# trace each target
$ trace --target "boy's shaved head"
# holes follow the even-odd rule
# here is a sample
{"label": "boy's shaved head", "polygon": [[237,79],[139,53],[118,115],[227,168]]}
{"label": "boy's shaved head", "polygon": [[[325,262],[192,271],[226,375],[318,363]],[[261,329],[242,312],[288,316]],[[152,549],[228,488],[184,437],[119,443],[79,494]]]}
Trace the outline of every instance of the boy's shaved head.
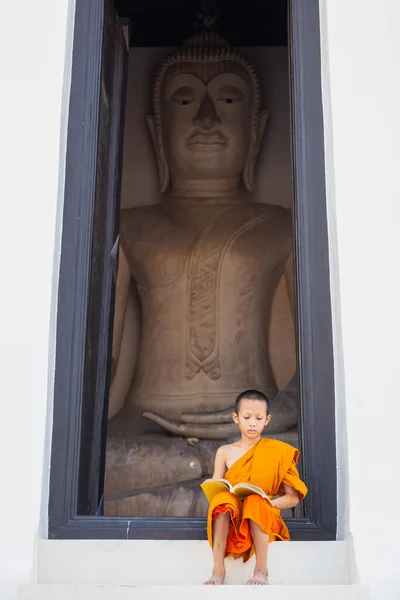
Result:
{"label": "boy's shaved head", "polygon": [[244,399],[262,401],[266,403],[266,411],[267,417],[269,414],[269,400],[267,396],[263,393],[257,390],[247,390],[238,395],[235,402],[235,407],[234,411],[237,415],[239,413],[241,401]]}

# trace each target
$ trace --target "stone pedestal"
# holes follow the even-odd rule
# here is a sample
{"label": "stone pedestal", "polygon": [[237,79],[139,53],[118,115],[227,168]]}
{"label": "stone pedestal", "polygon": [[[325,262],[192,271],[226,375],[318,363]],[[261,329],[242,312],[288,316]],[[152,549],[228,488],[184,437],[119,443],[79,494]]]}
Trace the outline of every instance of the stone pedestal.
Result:
{"label": "stone pedestal", "polygon": [[[164,435],[149,434],[145,435],[110,437],[107,444],[107,451],[104,514],[108,516],[172,516],[195,517],[207,516],[208,503],[199,485],[205,479],[212,476],[215,454],[218,447],[224,442],[203,440],[199,441],[182,438],[168,437]],[[297,431],[268,436],[298,446]],[[292,516],[292,510],[288,513],[282,516]]]}

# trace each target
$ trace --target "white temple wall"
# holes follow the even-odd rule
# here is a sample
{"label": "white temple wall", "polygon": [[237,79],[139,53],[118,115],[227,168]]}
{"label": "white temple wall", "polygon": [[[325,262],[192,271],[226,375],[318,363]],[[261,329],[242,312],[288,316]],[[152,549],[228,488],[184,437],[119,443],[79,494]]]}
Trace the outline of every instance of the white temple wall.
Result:
{"label": "white temple wall", "polygon": [[54,327],[58,265],[61,236],[61,213],[66,127],[74,0],[19,0],[2,3],[0,14],[0,66],[1,88],[0,102],[1,212],[1,266],[0,353],[1,375],[0,459],[1,479],[0,508],[2,527],[0,538],[0,596],[3,600],[16,599],[18,582],[29,581],[34,574],[35,540],[38,534],[41,509],[44,517],[40,534],[44,536],[46,529],[50,437],[46,423],[51,424],[51,395],[54,352]]}
{"label": "white temple wall", "polygon": [[[399,170],[400,160],[400,71],[398,65],[400,42],[396,24],[400,21],[400,3],[396,0],[321,0],[323,75],[332,290],[335,310],[334,323],[337,369],[339,512],[339,527],[344,535],[349,532],[354,544],[354,576],[364,583],[387,582],[386,598],[395,597],[395,582],[400,587],[400,513],[397,502],[399,487],[397,472],[399,427],[399,387],[398,383],[400,326],[399,245],[400,196]],[[345,416],[347,420],[347,458],[345,439],[346,429]]]}

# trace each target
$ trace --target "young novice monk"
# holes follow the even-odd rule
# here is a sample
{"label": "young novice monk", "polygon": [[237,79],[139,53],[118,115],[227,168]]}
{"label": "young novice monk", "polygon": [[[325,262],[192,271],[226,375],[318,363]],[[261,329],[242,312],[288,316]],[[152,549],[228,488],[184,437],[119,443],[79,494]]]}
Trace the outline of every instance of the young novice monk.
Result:
{"label": "young novice monk", "polygon": [[219,447],[216,454],[213,478],[225,478],[233,485],[242,482],[249,482],[262,488],[272,501],[273,506],[257,494],[250,495],[243,502],[229,491],[217,493],[210,504],[208,515],[208,538],[213,550],[214,566],[211,578],[205,583],[209,585],[218,585],[223,583],[225,575],[224,560],[226,556],[242,557],[245,563],[255,551],[256,561],[253,577],[248,581],[248,585],[264,585],[268,583],[267,554],[269,542],[290,539],[287,527],[280,516],[280,509],[294,508],[307,492],[307,486],[300,480],[296,466],[300,451],[286,443],[260,436],[271,418],[267,396],[256,390],[249,390],[242,393],[237,397],[232,419],[238,424],[241,436],[237,442]]}

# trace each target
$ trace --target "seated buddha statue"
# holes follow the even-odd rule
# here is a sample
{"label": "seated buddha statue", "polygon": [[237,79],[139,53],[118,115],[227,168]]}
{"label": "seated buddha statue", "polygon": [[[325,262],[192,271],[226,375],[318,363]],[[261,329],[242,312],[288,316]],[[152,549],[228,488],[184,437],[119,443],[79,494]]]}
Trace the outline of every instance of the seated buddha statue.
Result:
{"label": "seated buddha statue", "polygon": [[260,84],[254,68],[218,34],[202,33],[188,39],[180,49],[166,57],[159,68],[154,85],[154,114],[147,119],[158,163],[161,200],[152,205],[122,210],[120,218],[120,239],[113,342],[113,373],[117,372],[123,349],[123,333],[129,315],[128,342],[130,390],[126,394],[111,387],[110,412],[116,430],[120,425],[126,431],[166,431],[173,435],[209,440],[224,440],[235,434],[236,428],[230,419],[235,396],[245,389],[256,388],[266,393],[271,400],[272,418],[268,433],[287,431],[297,425],[297,399],[295,378],[278,393],[271,364],[269,345],[272,306],[279,282],[284,278],[291,299],[293,274],[291,212],[285,208],[253,201],[255,166],[267,120],[267,113],[260,109]]}

